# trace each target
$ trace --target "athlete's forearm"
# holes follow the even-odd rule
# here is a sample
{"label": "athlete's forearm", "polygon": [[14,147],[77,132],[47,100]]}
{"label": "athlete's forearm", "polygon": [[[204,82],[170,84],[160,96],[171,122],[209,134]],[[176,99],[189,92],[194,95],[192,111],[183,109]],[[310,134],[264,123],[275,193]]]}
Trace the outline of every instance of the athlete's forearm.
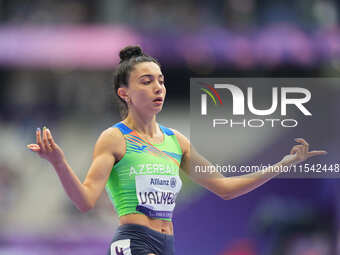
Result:
{"label": "athlete's forearm", "polygon": [[280,171],[277,171],[277,169],[281,169],[288,166],[290,166],[294,163],[288,160],[283,160],[274,165],[270,166],[263,170],[258,171],[254,173],[244,175],[240,177],[234,177],[224,178],[225,190],[223,197],[226,199],[232,199],[239,196],[243,195],[253,190],[267,182],[276,176],[280,174]]}
{"label": "athlete's forearm", "polygon": [[85,212],[92,208],[92,205],[87,194],[88,194],[86,188],[81,182],[67,162],[66,160],[62,161],[54,164],[53,165],[66,192],[69,197],[75,205],[80,211]]}

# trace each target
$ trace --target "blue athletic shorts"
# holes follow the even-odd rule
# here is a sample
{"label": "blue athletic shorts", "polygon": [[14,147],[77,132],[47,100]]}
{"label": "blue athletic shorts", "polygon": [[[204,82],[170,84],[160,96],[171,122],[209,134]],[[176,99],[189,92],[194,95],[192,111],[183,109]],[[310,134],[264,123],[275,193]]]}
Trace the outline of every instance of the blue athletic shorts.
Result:
{"label": "blue athletic shorts", "polygon": [[173,235],[163,234],[144,226],[135,224],[125,224],[119,226],[115,234],[110,247],[108,254],[111,255],[146,255],[150,253],[158,255],[174,255],[174,239]]}

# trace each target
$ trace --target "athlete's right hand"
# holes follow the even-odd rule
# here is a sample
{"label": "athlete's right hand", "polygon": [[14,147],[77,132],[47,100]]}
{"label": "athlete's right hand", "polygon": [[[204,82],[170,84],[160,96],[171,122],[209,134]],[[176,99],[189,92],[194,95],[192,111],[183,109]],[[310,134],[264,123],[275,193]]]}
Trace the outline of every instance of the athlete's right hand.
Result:
{"label": "athlete's right hand", "polygon": [[64,158],[64,154],[62,150],[55,142],[49,129],[48,129],[44,127],[42,133],[42,139],[41,136],[41,132],[40,128],[37,129],[36,134],[36,144],[30,144],[26,146],[32,151],[37,152],[40,157],[45,159],[47,160],[53,165],[63,162]]}

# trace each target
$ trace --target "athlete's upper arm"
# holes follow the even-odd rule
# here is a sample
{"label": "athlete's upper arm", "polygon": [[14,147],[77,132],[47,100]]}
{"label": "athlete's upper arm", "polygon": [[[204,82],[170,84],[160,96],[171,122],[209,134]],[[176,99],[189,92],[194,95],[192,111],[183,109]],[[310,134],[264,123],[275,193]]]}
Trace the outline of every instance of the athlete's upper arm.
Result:
{"label": "athlete's upper arm", "polygon": [[102,132],[97,141],[94,150],[93,156],[93,160],[83,184],[86,188],[88,192],[89,197],[92,207],[95,204],[98,198],[104,189],[118,154],[122,150],[122,146],[124,145],[122,136],[118,129],[110,128]]}
{"label": "athlete's upper arm", "polygon": [[224,176],[216,172],[211,174],[207,173],[203,174],[196,171],[195,166],[212,166],[212,164],[205,158],[197,152],[195,148],[191,145],[190,141],[182,134],[176,130],[172,129],[176,136],[182,150],[182,159],[180,167],[192,180],[211,191],[216,194],[222,197],[225,189]]}

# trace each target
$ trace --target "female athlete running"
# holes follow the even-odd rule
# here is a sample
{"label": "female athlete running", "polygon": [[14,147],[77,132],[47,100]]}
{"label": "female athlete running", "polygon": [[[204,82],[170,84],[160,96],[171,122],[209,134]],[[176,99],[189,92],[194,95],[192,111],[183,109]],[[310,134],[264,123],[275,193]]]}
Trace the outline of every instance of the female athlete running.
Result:
{"label": "female athlete running", "polygon": [[[123,120],[102,132],[95,145],[93,160],[83,183],[79,180],[68,163],[61,148],[56,144],[49,129],[45,128],[41,131],[38,127],[36,134],[36,144],[27,145],[29,149],[37,153],[53,165],[67,194],[80,211],[85,212],[94,207],[97,200],[105,187],[119,216],[120,225],[114,236],[109,252],[112,255],[169,255],[174,254],[173,224],[171,220],[176,198],[182,184],[178,174],[180,168],[188,174],[193,180],[224,199],[231,199],[244,194],[258,187],[279,174],[271,171],[248,174],[248,178],[225,178],[217,173],[213,178],[200,178],[191,173],[190,165],[212,166],[213,165],[192,148],[188,139],[178,131],[163,126],[157,123],[156,116],[162,108],[166,93],[163,75],[158,61],[151,57],[144,54],[140,47],[129,46],[120,51],[121,60],[115,74],[114,85],[116,94],[123,106]],[[325,154],[325,151],[309,151],[309,144],[302,138],[294,140],[300,144],[293,146],[289,154],[274,166],[281,167],[299,163],[313,156]]]}

